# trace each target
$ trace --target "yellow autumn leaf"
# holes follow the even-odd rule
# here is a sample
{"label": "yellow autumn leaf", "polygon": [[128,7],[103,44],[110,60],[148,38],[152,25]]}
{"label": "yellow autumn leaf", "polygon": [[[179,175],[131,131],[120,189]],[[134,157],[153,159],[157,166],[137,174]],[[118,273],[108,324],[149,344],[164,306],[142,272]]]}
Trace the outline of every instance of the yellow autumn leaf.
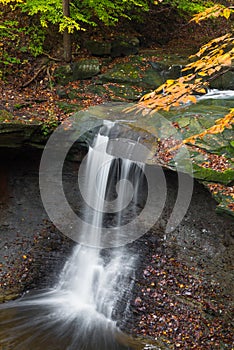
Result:
{"label": "yellow autumn leaf", "polygon": [[207,76],[207,73],[203,72],[198,72],[198,75],[201,76]]}
{"label": "yellow autumn leaf", "polygon": [[158,87],[155,91],[155,93],[159,93],[160,92],[165,88],[165,84],[162,84],[162,85]]}
{"label": "yellow autumn leaf", "polygon": [[[219,74],[224,67],[230,65],[233,57],[234,59],[234,48],[229,47],[233,47],[234,37],[230,34],[226,34],[221,37],[213,39],[208,43],[202,46],[197,54],[190,56],[197,61],[187,64],[183,71],[189,70],[194,72],[174,80],[170,79],[156,89],[152,92],[143,96],[133,109],[137,110],[147,108],[153,110],[167,109],[171,106],[177,107],[182,103],[186,103],[189,101],[196,103],[196,99],[193,93],[206,93],[205,87],[209,86],[210,78],[215,74]],[[217,130],[221,130],[222,126],[220,124],[219,128],[211,129],[210,133]],[[198,137],[206,134],[206,132],[196,136]],[[227,122],[224,127],[230,127]]]}
{"label": "yellow autumn leaf", "polygon": [[223,12],[223,15],[227,20],[230,16],[231,11],[227,8],[225,8]]}
{"label": "yellow autumn leaf", "polygon": [[212,68],[208,70],[208,74],[210,77],[213,73],[217,72],[215,71],[217,70]]}
{"label": "yellow autumn leaf", "polygon": [[141,100],[145,100],[151,98],[153,94],[152,92],[147,94],[146,94],[143,96],[142,96]]}
{"label": "yellow autumn leaf", "polygon": [[196,139],[193,137],[189,137],[191,138],[188,138],[184,140],[183,141],[184,144],[189,143],[194,144]]}
{"label": "yellow autumn leaf", "polygon": [[197,89],[196,92],[198,93],[205,94],[207,92],[205,88],[200,88],[202,89]]}
{"label": "yellow autumn leaf", "polygon": [[167,85],[172,85],[174,82],[174,80],[168,80],[166,81]]}
{"label": "yellow autumn leaf", "polygon": [[187,99],[192,102],[195,103],[197,102],[197,100],[195,96],[191,95],[192,96],[188,96]]}

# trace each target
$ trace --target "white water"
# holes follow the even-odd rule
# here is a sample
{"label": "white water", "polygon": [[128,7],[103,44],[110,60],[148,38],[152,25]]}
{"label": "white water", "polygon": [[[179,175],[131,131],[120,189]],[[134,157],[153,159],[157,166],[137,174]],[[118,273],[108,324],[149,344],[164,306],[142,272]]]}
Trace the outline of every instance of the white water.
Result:
{"label": "white water", "polygon": [[[5,304],[6,316],[3,324],[4,340],[13,344],[15,350],[81,350],[86,349],[95,350],[130,349],[116,344],[115,338],[119,331],[116,325],[117,320],[123,322],[128,305],[134,278],[134,266],[136,258],[128,252],[126,248],[108,249],[107,253],[98,247],[100,242],[105,216],[106,204],[105,197],[113,191],[112,187],[116,185],[117,199],[110,203],[111,212],[114,213],[114,222],[116,227],[116,242],[121,231],[121,225],[129,214],[136,214],[136,206],[138,198],[138,189],[141,183],[141,166],[129,160],[116,160],[105,152],[108,142],[108,137],[98,134],[94,143],[88,153],[83,176],[86,190],[85,201],[97,210],[92,210],[87,205],[84,210],[84,220],[90,221],[92,229],[87,232],[84,228],[82,235],[88,237],[89,246],[77,245],[64,267],[57,284],[52,290],[43,292],[35,296],[27,296],[16,302]],[[132,207],[129,212],[125,207],[129,200],[129,187],[125,179],[133,180],[134,188],[132,199]],[[125,215],[120,211],[123,207]]]}
{"label": "white water", "polygon": [[[130,286],[125,284],[134,271],[134,258],[123,248],[110,252],[111,255],[107,261],[102,255],[101,249],[97,248],[100,244],[106,204],[105,197],[108,192],[108,182],[112,185],[111,177],[119,176],[118,182],[129,177],[129,173],[132,167],[132,162],[128,160],[123,160],[120,171],[117,169],[117,174],[113,173],[113,167],[111,167],[114,158],[106,153],[106,149],[108,142],[108,136],[103,136],[98,133],[93,148],[90,148],[86,161],[85,173],[84,174],[86,194],[85,195],[85,201],[92,204],[95,209],[92,213],[91,222],[91,229],[88,233],[84,229],[81,235],[88,236],[88,244],[95,247],[84,246],[78,245],[75,249],[73,254],[66,264],[61,275],[59,283],[56,291],[58,295],[68,293],[68,297],[69,301],[68,305],[64,304],[66,313],[69,313],[71,309],[84,312],[98,313],[103,316],[109,321],[111,321],[113,312],[117,302],[121,300],[126,292],[126,287],[131,290]],[[118,226],[121,226],[121,211],[118,211],[123,207],[126,200],[127,193],[123,185],[119,187],[117,202],[115,202],[117,207],[117,218],[116,241],[118,241]],[[85,209],[84,222],[90,220],[90,207]]]}
{"label": "white water", "polygon": [[201,96],[197,97],[198,101],[200,101],[210,99],[227,99],[234,98],[234,90],[226,90],[210,89],[206,94]]}

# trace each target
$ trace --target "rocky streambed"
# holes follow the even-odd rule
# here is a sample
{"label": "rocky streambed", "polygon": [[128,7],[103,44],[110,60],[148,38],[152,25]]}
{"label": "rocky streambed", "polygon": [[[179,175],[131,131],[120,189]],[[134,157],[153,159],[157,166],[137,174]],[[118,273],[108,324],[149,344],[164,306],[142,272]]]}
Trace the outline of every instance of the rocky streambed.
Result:
{"label": "rocky streambed", "polygon": [[[79,195],[74,189],[76,184],[79,165],[86,152],[84,146],[93,134],[92,128],[93,120],[98,125],[103,118],[114,121],[120,120],[113,138],[121,135],[126,138],[133,138],[151,150],[151,156],[146,162],[148,167],[157,166],[163,167],[166,173],[167,189],[167,202],[160,218],[149,232],[129,247],[140,255],[127,319],[123,320],[119,309],[119,327],[157,348],[168,349],[232,349],[232,342],[233,272],[233,158],[233,128],[228,128],[218,134],[197,139],[195,145],[188,145],[189,155],[189,163],[192,167],[195,184],[191,202],[183,221],[169,233],[165,233],[168,220],[175,204],[178,190],[178,178],[175,170],[188,172],[183,153],[179,153],[177,158],[167,150],[175,146],[184,139],[204,131],[212,126],[230,110],[234,99],[215,100],[211,98],[194,106],[185,106],[179,110],[157,114],[150,117],[123,113],[123,108],[130,105],[118,101],[133,101],[139,98],[139,94],[155,86],[155,79],[146,86],[142,70],[138,70],[139,63],[145,65],[146,61],[135,57],[136,72],[126,65],[110,72],[111,77],[97,74],[88,85],[94,95],[107,93],[112,100],[112,104],[95,106],[87,111],[80,111],[74,115],[76,133],[80,134],[82,130],[89,130],[71,153],[64,169],[64,182],[69,202],[74,206],[79,207]],[[44,209],[40,198],[38,173],[41,154],[51,130],[45,130],[40,123],[22,123],[13,119],[9,121],[8,114],[6,122],[4,117],[0,126],[1,163],[0,170],[1,215],[0,219],[1,241],[1,301],[5,302],[18,297],[29,290],[38,289],[54,285],[65,262],[75,243],[60,233],[50,221]],[[58,88],[62,104],[77,94],[71,86],[62,86]],[[147,60],[147,68],[151,79],[156,75],[162,79],[162,74]],[[81,107],[68,101],[66,105],[77,111]],[[79,91],[82,87],[87,94],[87,84],[80,82]],[[130,90],[130,84],[139,86],[140,90]],[[126,77],[130,78],[132,84],[126,83]],[[69,124],[64,123],[65,129],[69,128]],[[165,134],[165,125],[170,125]],[[129,97],[133,91],[133,98]],[[116,89],[113,94],[112,87]]]}
{"label": "rocky streambed", "polygon": [[[127,316],[123,321],[119,309],[119,327],[141,340],[141,344],[147,343],[163,349],[177,348],[186,349],[231,349],[232,320],[233,264],[233,219],[227,215],[222,216],[215,212],[216,202],[204,187],[196,181],[189,210],[180,224],[172,233],[165,233],[166,225],[175,203],[178,187],[177,174],[166,170],[167,191],[167,201],[162,215],[153,228],[145,235],[128,247],[139,256],[132,298]],[[62,235],[50,222],[41,203],[38,182],[38,170],[41,152],[30,149],[22,149],[11,151],[5,149],[1,155],[4,166],[1,170],[1,252],[2,256],[1,275],[1,300],[5,301],[16,298],[28,290],[48,288],[55,283],[64,264],[74,245],[73,241]],[[79,162],[67,161],[64,174],[65,185],[71,205],[79,205],[77,193],[72,190],[76,181]],[[80,149],[80,160],[86,152]]]}
{"label": "rocky streambed", "polygon": [[[155,348],[170,349],[231,349],[233,344],[233,255],[233,221],[226,217],[221,217],[214,212],[215,202],[200,184],[195,183],[194,194],[188,211],[184,219],[175,231],[170,234],[165,235],[165,219],[167,215],[164,210],[164,215],[150,232],[141,239],[138,246],[140,261],[137,271],[135,287],[130,309],[130,314],[134,317],[129,320],[133,334],[145,337]],[[174,175],[169,173],[167,178],[169,185],[169,198],[167,210],[172,207],[176,182]]]}
{"label": "rocky streambed", "polygon": [[1,248],[0,252],[1,256],[1,301],[6,301],[18,297],[27,290],[38,287],[42,288],[53,285],[58,271],[62,268],[67,256],[70,252],[73,244],[64,236],[57,231],[48,219],[40,198],[39,185],[39,164],[41,155],[41,151],[33,149],[1,149],[1,171],[0,175],[1,183],[1,219],[0,223],[1,237]]}

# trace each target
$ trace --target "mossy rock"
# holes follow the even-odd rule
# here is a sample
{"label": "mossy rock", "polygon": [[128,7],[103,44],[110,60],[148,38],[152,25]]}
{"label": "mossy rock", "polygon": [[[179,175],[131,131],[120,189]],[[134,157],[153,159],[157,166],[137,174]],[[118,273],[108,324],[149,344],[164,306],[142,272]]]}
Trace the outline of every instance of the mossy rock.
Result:
{"label": "mossy rock", "polygon": [[78,110],[82,109],[82,106],[79,106],[79,105],[66,102],[58,101],[57,103],[58,107],[66,113],[70,113],[80,111]]}
{"label": "mossy rock", "polygon": [[124,63],[116,64],[114,68],[99,76],[99,79],[104,82],[125,83],[140,83],[141,81],[140,72],[140,68],[136,66],[133,66],[131,62],[126,62],[128,63]]}
{"label": "mossy rock", "polygon": [[138,101],[139,99],[146,91],[140,88],[126,84],[120,84],[122,85],[116,84],[113,83],[113,84],[109,83],[111,84],[106,84],[106,92],[109,93],[109,96],[112,101],[118,101],[121,99],[128,101]]}
{"label": "mossy rock", "polygon": [[54,74],[55,79],[58,84],[65,85],[73,81],[80,80],[89,79],[97,75],[100,71],[100,64],[98,59],[83,59],[81,60],[73,63],[58,67],[55,71]]}
{"label": "mossy rock", "polygon": [[233,106],[234,101],[233,98],[222,98],[224,99],[219,98],[215,99],[216,98],[211,98],[209,99],[201,100],[197,102],[197,106],[199,106],[201,110],[206,109],[209,111],[209,109],[213,111],[217,110],[216,111],[224,109],[232,108]]}
{"label": "mossy rock", "polygon": [[[196,115],[199,120],[201,119],[201,124],[202,122],[204,123],[206,118],[207,122],[209,121],[209,118],[211,121],[217,119],[221,118],[226,115],[229,111],[230,110],[230,106],[226,101],[224,105],[222,102],[224,100],[217,100],[220,101],[216,104],[214,104],[215,100],[211,100],[209,99],[210,100],[199,101],[195,104],[188,105],[183,108],[185,112],[186,113],[190,115]],[[232,105],[233,107],[233,103],[232,101]]]}
{"label": "mossy rock", "polygon": [[193,176],[197,179],[203,180],[205,181],[221,183],[226,184],[226,185],[233,181],[234,177],[234,169],[228,169],[222,172],[214,170],[210,168],[206,168],[198,165],[197,164],[193,164]]}
{"label": "mossy rock", "polygon": [[139,50],[139,45],[140,43],[138,38],[134,37],[130,37],[126,36],[122,37],[121,37],[111,43],[111,56],[114,57],[120,57],[124,56],[133,55],[137,54]]}
{"label": "mossy rock", "polygon": [[88,79],[93,77],[97,75],[100,71],[100,64],[98,59],[83,59],[73,64],[72,63],[73,80],[79,80]]}
{"label": "mossy rock", "polygon": [[44,146],[48,138],[49,137],[43,134],[43,129],[42,125],[36,124],[24,124],[26,123],[12,121],[8,123],[0,123],[0,147],[17,148],[29,145],[34,145],[34,147],[39,147]]}
{"label": "mossy rock", "polygon": [[189,125],[190,123],[190,117],[188,116],[183,116],[185,117],[178,118],[177,122],[180,128],[183,128]]}
{"label": "mossy rock", "polygon": [[211,192],[210,189],[209,185],[216,185],[215,183],[211,184],[213,183],[202,182],[205,187],[210,191],[214,199],[219,203],[217,207],[216,206],[216,211],[221,214],[225,213],[233,217],[234,217],[234,213],[233,202],[234,198],[233,195],[234,194],[229,191],[227,186],[222,186],[221,188],[217,187],[216,190]]}
{"label": "mossy rock", "polygon": [[8,121],[12,120],[10,121],[14,120],[14,117],[12,113],[4,109],[0,109],[0,123],[3,122]]}
{"label": "mossy rock", "polygon": [[55,79],[57,84],[65,85],[74,80],[73,77],[73,72],[70,64],[66,64],[68,65],[58,67],[55,71],[54,74]]}
{"label": "mossy rock", "polygon": [[99,79],[103,82],[108,83],[108,82],[113,83],[126,83],[130,85],[134,85],[149,88],[155,89],[163,83],[163,79],[160,73],[153,69],[147,62],[138,60],[138,61],[135,60],[125,63],[116,64],[114,68],[103,74],[99,75]]}
{"label": "mossy rock", "polygon": [[233,128],[231,129],[225,129],[222,133],[214,134],[208,134],[206,135],[202,138],[197,138],[195,144],[197,146],[208,151],[210,153],[221,155],[225,155],[229,157],[229,158],[233,158],[234,156],[234,147],[231,143],[233,139]]}
{"label": "mossy rock", "polygon": [[[66,93],[69,99],[73,100],[74,99],[81,100],[90,99],[90,94],[92,95],[106,97],[113,101],[138,101],[141,96],[150,91],[140,87],[139,87],[125,83],[107,83],[103,85],[99,83],[100,84],[91,84],[86,87],[82,87],[68,90]],[[58,105],[65,105],[59,102]],[[65,109],[62,107],[63,111]],[[69,105],[69,103],[66,104]]]}
{"label": "mossy rock", "polygon": [[85,89],[86,93],[90,93],[95,95],[102,96],[104,95],[109,96],[109,92],[108,91],[103,85],[96,84],[92,84],[90,85]]}

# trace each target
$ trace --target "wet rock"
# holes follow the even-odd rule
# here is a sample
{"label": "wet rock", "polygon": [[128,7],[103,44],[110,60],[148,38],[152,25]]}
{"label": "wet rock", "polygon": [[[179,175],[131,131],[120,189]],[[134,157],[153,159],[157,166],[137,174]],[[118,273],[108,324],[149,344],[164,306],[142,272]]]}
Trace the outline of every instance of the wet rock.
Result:
{"label": "wet rock", "polygon": [[[6,301],[16,298],[28,289],[39,288],[43,288],[43,286],[51,286],[55,283],[57,276],[73,246],[73,242],[57,231],[49,221],[40,197],[39,182],[38,178],[41,150],[20,148],[14,149],[8,148],[6,149],[0,149],[0,158],[1,162],[0,177],[0,208],[1,212],[0,223],[1,238],[0,245],[0,259],[1,263],[0,268],[0,301]],[[70,178],[65,181],[69,182]]]}
{"label": "wet rock", "polygon": [[18,148],[29,145],[33,144],[35,148],[39,148],[45,144],[48,138],[48,137],[43,134],[41,127],[41,125],[37,124],[23,124],[19,122],[13,120],[7,123],[0,123],[0,147]]}
{"label": "wet rock", "polygon": [[[229,335],[232,327],[232,317],[229,310],[232,304],[233,277],[232,266],[233,242],[226,243],[225,234],[233,232],[233,221],[227,217],[221,217],[214,212],[214,201],[207,200],[207,193],[200,184],[195,183],[194,194],[187,214],[175,231],[163,238],[164,232],[158,229],[158,223],[145,236],[141,238],[142,258],[136,270],[136,281],[130,306],[134,320],[132,320],[132,332],[145,337],[150,345],[154,339],[162,339],[173,348],[187,349],[194,347],[198,349],[210,349],[211,342],[216,344],[217,348],[229,348],[232,341]],[[168,203],[172,200],[171,194],[175,190],[171,176],[175,175],[171,173],[167,173],[168,193],[170,199]],[[157,244],[153,243],[151,236],[157,237]],[[136,251],[140,250],[138,245],[135,241]],[[163,250],[159,251],[158,246],[163,246]],[[218,332],[213,332],[214,328]]]}

